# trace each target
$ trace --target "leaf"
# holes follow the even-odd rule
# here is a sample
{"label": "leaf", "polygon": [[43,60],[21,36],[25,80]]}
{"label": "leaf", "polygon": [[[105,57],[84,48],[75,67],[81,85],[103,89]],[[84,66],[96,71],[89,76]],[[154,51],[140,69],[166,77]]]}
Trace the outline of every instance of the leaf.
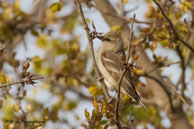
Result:
{"label": "leaf", "polygon": [[88,109],[85,109],[85,116],[87,120],[88,123],[90,121],[90,117],[89,119],[90,116],[90,113],[86,110]]}
{"label": "leaf", "polygon": [[31,112],[32,110],[32,105],[28,104],[26,107],[27,112]]}
{"label": "leaf", "polygon": [[96,110],[99,110],[99,106],[97,100],[95,98],[93,101],[93,104]]}
{"label": "leaf", "polygon": [[134,71],[136,74],[140,74],[144,71],[136,68]]}
{"label": "leaf", "polygon": [[3,102],[3,100],[0,100],[0,108],[2,108]]}
{"label": "leaf", "polygon": [[114,114],[110,112],[109,111],[106,115],[106,118],[109,119],[114,117]]}
{"label": "leaf", "polygon": [[104,126],[104,129],[108,129],[109,125],[108,124]]}
{"label": "leaf", "polygon": [[101,113],[104,114],[107,112],[107,109],[103,107],[101,109]]}
{"label": "leaf", "polygon": [[122,0],[122,3],[125,4],[129,2],[129,0]]}
{"label": "leaf", "polygon": [[127,95],[124,95],[123,99],[122,97],[122,102],[125,103],[129,103],[131,101],[131,97]]}
{"label": "leaf", "polygon": [[156,42],[152,42],[151,49],[153,52],[157,47],[157,43]]}
{"label": "leaf", "polygon": [[16,104],[14,104],[13,108],[15,112],[18,112],[20,109],[20,105]]}
{"label": "leaf", "polygon": [[6,84],[7,83],[6,76],[4,75],[0,75],[0,83],[2,84]]}
{"label": "leaf", "polygon": [[98,122],[101,124],[99,125],[103,125],[107,123],[109,121],[107,120],[102,120]]}
{"label": "leaf", "polygon": [[139,57],[139,55],[138,54],[134,54],[133,57],[133,61],[136,61]]}
{"label": "leaf", "polygon": [[92,112],[92,114],[91,119],[94,120],[97,118],[98,114],[98,110],[94,109]]}
{"label": "leaf", "polygon": [[48,108],[49,107],[45,108],[43,113],[45,117],[48,113]]}
{"label": "leaf", "polygon": [[101,93],[102,95],[102,90],[97,86],[90,86],[90,88],[88,90],[94,98],[95,97],[96,97],[100,95]]}
{"label": "leaf", "polygon": [[50,7],[53,12],[60,11],[62,8],[62,4],[58,2],[54,3],[50,6]]}
{"label": "leaf", "polygon": [[77,103],[73,101],[69,101],[67,105],[67,110],[72,110],[76,108],[77,108]]}
{"label": "leaf", "polygon": [[120,25],[116,25],[110,28],[112,29],[110,30],[114,31],[118,31],[122,28],[121,27]]}

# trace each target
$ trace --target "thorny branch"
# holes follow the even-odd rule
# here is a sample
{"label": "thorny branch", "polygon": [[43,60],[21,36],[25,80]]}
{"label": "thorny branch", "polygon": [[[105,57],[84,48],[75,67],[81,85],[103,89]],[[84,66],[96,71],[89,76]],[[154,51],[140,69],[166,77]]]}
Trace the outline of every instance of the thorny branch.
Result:
{"label": "thorny branch", "polygon": [[194,52],[194,48],[192,48],[192,46],[185,41],[181,39],[174,26],[172,22],[168,16],[166,14],[160,5],[156,0],[153,0],[156,5],[157,5],[165,19],[166,19],[170,26],[170,28],[171,28],[174,35],[174,39],[175,41],[179,40],[181,42],[188,48],[193,52]]}
{"label": "thorny branch", "polygon": [[[119,120],[119,110],[120,96],[121,84],[124,76],[127,71],[127,68],[125,68],[124,71],[123,71],[121,76],[118,82],[118,87],[117,98],[115,112],[116,122],[118,129],[120,129],[121,128]],[[126,60],[126,63],[127,65],[130,57],[130,52],[131,44],[134,30],[133,32],[133,25],[135,20],[135,16],[137,15],[134,14],[131,25],[130,36],[130,38],[128,44],[128,52]]]}
{"label": "thorny branch", "polygon": [[[79,10],[79,11],[82,21],[87,37],[89,43],[90,49],[92,56],[92,60],[93,66],[96,72],[98,78],[101,78],[101,74],[98,68],[96,63],[94,51],[93,46],[93,42],[90,34],[90,30],[86,22],[85,17],[83,12],[82,7],[79,1],[77,0],[76,1],[77,6]],[[104,94],[106,99],[109,100],[110,98],[110,97],[107,90],[104,82],[103,79],[100,79],[100,81],[102,88]]]}

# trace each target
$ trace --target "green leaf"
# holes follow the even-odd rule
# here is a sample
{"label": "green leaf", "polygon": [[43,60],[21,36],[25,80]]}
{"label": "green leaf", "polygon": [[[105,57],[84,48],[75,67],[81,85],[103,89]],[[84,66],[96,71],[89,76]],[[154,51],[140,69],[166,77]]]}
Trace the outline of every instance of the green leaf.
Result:
{"label": "green leaf", "polygon": [[76,108],[77,107],[77,103],[73,101],[69,101],[71,102],[68,102],[67,106],[67,110],[72,110]]}
{"label": "green leaf", "polygon": [[109,121],[107,120],[102,120],[98,122],[101,124],[99,125],[103,125],[107,123]]}

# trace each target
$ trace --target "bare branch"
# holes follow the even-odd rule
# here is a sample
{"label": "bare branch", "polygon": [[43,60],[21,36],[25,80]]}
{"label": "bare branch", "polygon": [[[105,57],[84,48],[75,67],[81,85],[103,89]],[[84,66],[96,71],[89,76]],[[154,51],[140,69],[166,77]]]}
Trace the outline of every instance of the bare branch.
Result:
{"label": "bare branch", "polygon": [[157,5],[160,10],[162,14],[169,24],[171,29],[172,29],[172,31],[175,37],[174,36],[174,40],[178,40],[182,43],[193,52],[194,52],[194,48],[192,48],[192,46],[188,43],[185,41],[181,39],[179,35],[175,29],[175,28],[172,22],[168,16],[166,14],[160,5],[156,0],[153,0],[156,5]]}
{"label": "bare branch", "polygon": [[[121,76],[118,82],[118,87],[117,98],[115,110],[116,123],[118,128],[119,129],[121,128],[119,120],[119,110],[120,96],[121,84],[124,76],[127,71],[127,68],[125,68],[124,71],[123,71]],[[130,38],[128,44],[128,53],[127,57],[126,64],[128,64],[130,56],[130,50],[133,34],[134,30],[133,32],[133,25],[135,20],[135,16],[136,16],[134,13],[133,19],[131,25]]]}
{"label": "bare branch", "polygon": [[18,81],[13,83],[2,85],[1,84],[0,88],[2,88],[14,85],[24,83],[28,83],[32,81],[37,80],[44,79],[44,77],[39,77],[35,78],[29,78],[25,80]]}
{"label": "bare branch", "polygon": [[191,107],[185,100],[181,94],[179,94],[175,87],[172,85],[173,84],[169,82],[171,81],[167,80],[166,83],[174,90],[176,94],[180,99],[186,106],[190,111],[194,117],[194,113],[191,108]]}
{"label": "bare branch", "polygon": [[[93,46],[93,42],[92,40],[89,32],[90,30],[86,22],[85,18],[80,2],[77,0],[76,1],[77,7],[79,8],[79,12],[81,17],[84,28],[87,36],[90,48],[90,49],[92,56],[92,63],[95,70],[98,78],[101,78],[101,74],[98,68],[96,63],[94,51]],[[107,90],[104,82],[103,79],[100,79],[100,81],[102,88],[104,94],[107,100],[111,99],[110,98],[110,97]]]}

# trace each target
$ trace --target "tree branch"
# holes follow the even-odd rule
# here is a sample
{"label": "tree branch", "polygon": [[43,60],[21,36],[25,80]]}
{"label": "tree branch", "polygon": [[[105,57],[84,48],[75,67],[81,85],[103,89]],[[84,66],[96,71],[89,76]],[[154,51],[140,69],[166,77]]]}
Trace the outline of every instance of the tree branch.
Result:
{"label": "tree branch", "polygon": [[18,81],[10,84],[1,85],[0,88],[2,88],[10,86],[17,84],[24,83],[30,83],[32,81],[37,80],[44,79],[44,77],[39,77],[35,78],[29,78],[25,80]]}
{"label": "tree branch", "polygon": [[[127,68],[125,68],[124,71],[123,71],[121,76],[118,82],[118,87],[117,98],[115,112],[116,122],[118,129],[122,129],[121,128],[119,120],[119,111],[120,97],[121,84],[124,76],[127,71]],[[135,20],[135,16],[137,15],[134,14],[131,25],[130,38],[128,44],[128,52],[126,60],[126,64],[128,64],[130,56],[130,51],[131,45],[133,34],[134,30],[133,32],[133,25]]]}
{"label": "tree branch", "polygon": [[156,5],[157,5],[160,10],[162,14],[169,24],[171,29],[172,29],[172,31],[175,37],[174,36],[175,40],[178,40],[182,43],[193,52],[194,52],[194,48],[192,48],[192,46],[185,41],[181,39],[179,35],[175,29],[175,28],[172,22],[168,16],[166,14],[160,5],[156,0],[153,0]]}
{"label": "tree branch", "polygon": [[[76,1],[77,6],[79,9],[79,11],[82,21],[87,37],[89,43],[90,49],[92,56],[92,63],[97,75],[97,78],[101,78],[101,74],[96,63],[94,51],[93,46],[93,42],[89,32],[90,32],[90,30],[86,22],[85,18],[80,2],[77,0]],[[108,100],[110,99],[110,95],[109,95],[105,84],[103,79],[100,79],[100,81],[102,88],[104,94],[106,99]]]}

